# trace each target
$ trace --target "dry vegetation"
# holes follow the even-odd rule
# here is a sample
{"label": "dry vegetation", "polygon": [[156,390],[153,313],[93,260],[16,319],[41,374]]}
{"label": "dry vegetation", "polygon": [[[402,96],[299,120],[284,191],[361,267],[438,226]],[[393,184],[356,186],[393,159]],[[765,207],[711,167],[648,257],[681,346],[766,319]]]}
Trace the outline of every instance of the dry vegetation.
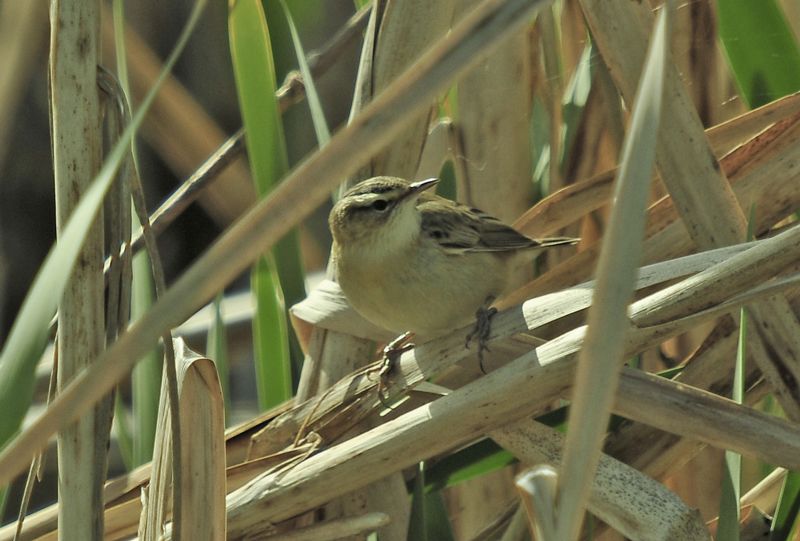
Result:
{"label": "dry vegetation", "polygon": [[[553,4],[517,0],[385,0],[363,9],[309,59],[315,81],[343,61],[348,45],[359,42],[358,76],[344,85],[357,90],[337,105],[351,114],[347,125],[332,127],[329,142],[315,115],[320,148],[293,167],[259,203],[245,211],[253,193],[244,161],[242,131],[225,142],[223,132],[176,80],[168,78],[145,119],[106,112],[106,122],[133,125],[142,120],[153,147],[189,180],[149,220],[120,126],[105,130],[123,142],[106,155],[134,180],[128,189],[104,168],[93,186],[114,184],[106,204],[106,242],[85,243],[79,264],[89,276],[73,275],[58,311],[59,384],[48,410],[0,447],[0,487],[18,478],[58,432],[62,475],[66,469],[65,428],[79,417],[96,431],[74,439],[76,460],[92,467],[94,499],[81,497],[88,488],[61,487],[61,501],[24,518],[22,539],[91,539],[103,527],[106,539],[159,539],[363,539],[377,531],[380,539],[527,540],[534,522],[542,539],[710,539],[722,508],[721,528],[752,540],[768,531],[786,470],[800,471],[800,329],[797,270],[800,259],[800,228],[794,227],[800,200],[800,94],[757,98],[762,107],[747,109],[718,43],[716,2],[693,0],[674,9],[663,88],[637,91],[661,2],[618,0],[561,0]],[[293,398],[224,432],[223,377],[214,370],[215,348],[197,356],[172,331],[245,271],[294,227],[302,225],[304,258],[310,273],[319,239],[308,219],[339,185],[383,173],[414,179],[440,175],[458,198],[494,214],[531,236],[580,235],[581,244],[540,261],[498,305],[484,375],[464,343],[467,327],[404,352],[386,380],[380,380],[376,347],[393,337],[353,313],[330,275],[291,309],[291,323],[304,358]],[[85,415],[110,415],[108,394],[161,338],[178,372],[150,392],[160,395],[154,459],[101,487],[106,457],[87,458],[80,446],[90,440],[104,454],[108,426]],[[240,218],[167,287],[153,240],[197,198],[221,224]],[[131,190],[145,230],[131,244],[154,259],[157,299],[128,327],[131,271],[130,226]],[[162,67],[135,34],[127,34],[130,85],[141,112]],[[621,215],[620,175],[649,152],[655,155],[654,179],[646,158],[637,182],[649,198],[643,221]],[[291,75],[275,95],[275,112],[317,103],[327,88]],[[60,185],[59,228],[98,169],[103,138],[96,134],[96,153],[73,184]],[[635,125],[634,104],[657,95],[656,122]],[[70,381],[62,359],[95,360]],[[55,153],[87,154],[79,136],[76,149],[59,150],[64,134],[53,128]],[[795,33],[800,27],[800,10],[789,1],[782,4]],[[114,47],[110,23],[98,30],[93,39]],[[562,520],[572,533],[553,538],[546,525]],[[575,450],[593,427],[597,437],[585,455]],[[0,528],[0,540],[13,539],[18,523]],[[3,48],[0,52],[21,63],[23,50]],[[606,355],[602,339],[614,337],[614,323],[620,335]],[[640,265],[637,280],[613,282]],[[104,286],[99,262],[112,254]],[[732,502],[722,486],[737,477]],[[621,162],[627,134],[634,155]],[[62,77],[53,61],[50,80],[57,86]],[[593,517],[578,534],[584,507]],[[83,68],[94,81],[95,55]],[[11,333],[0,361],[9,365]],[[0,88],[0,110],[12,98]],[[21,25],[37,14],[17,12]],[[53,93],[54,121],[62,112]],[[259,167],[249,146],[254,177]],[[792,506],[789,488],[781,505]],[[798,512],[788,512],[789,530]],[[590,367],[607,366],[598,377]]]}

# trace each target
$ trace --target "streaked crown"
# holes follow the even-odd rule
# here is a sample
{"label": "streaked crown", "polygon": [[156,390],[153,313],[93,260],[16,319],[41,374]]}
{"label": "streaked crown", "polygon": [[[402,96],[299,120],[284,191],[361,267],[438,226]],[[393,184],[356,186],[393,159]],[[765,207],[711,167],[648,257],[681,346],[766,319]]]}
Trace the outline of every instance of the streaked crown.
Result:
{"label": "streaked crown", "polygon": [[334,238],[339,243],[350,242],[372,234],[392,221],[398,214],[397,210],[402,207],[403,202],[414,201],[421,192],[435,185],[439,179],[432,179],[411,183],[399,178],[383,176],[373,178],[360,183],[347,191],[334,206],[329,216],[329,225]]}

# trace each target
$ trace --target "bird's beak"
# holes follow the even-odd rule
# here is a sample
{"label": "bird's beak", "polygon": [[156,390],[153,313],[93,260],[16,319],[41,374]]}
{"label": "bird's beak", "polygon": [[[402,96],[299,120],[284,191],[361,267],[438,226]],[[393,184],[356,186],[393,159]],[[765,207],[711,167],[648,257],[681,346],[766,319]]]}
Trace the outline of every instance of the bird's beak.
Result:
{"label": "bird's beak", "polygon": [[417,194],[429,189],[435,186],[439,182],[439,178],[430,178],[427,179],[411,183],[410,188],[409,195]]}

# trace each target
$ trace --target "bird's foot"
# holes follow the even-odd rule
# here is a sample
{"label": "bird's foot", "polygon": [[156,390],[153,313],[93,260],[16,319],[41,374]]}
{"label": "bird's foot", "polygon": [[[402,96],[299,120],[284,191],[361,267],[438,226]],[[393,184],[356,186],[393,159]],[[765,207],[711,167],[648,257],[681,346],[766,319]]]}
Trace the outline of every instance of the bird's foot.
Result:
{"label": "bird's foot", "polygon": [[491,318],[497,313],[497,309],[489,306],[494,299],[489,299],[484,307],[483,305],[476,313],[476,322],[474,328],[466,337],[465,348],[469,349],[470,344],[473,339],[477,339],[478,343],[478,358],[481,371],[486,375],[486,371],[483,364],[483,352],[490,351],[487,344],[491,331]]}
{"label": "bird's foot", "polygon": [[381,390],[386,387],[388,377],[401,354],[412,349],[416,346],[411,340],[414,338],[414,334],[410,332],[406,332],[390,342],[383,348],[383,353],[381,361],[381,367],[378,373],[379,377]]}

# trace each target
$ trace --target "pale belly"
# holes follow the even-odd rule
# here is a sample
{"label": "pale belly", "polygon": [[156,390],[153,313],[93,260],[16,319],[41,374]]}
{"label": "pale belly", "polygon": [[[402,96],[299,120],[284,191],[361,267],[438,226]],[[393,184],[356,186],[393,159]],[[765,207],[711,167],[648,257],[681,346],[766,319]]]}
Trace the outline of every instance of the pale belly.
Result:
{"label": "pale belly", "polygon": [[[435,253],[431,254],[420,254],[412,264],[407,258],[398,258],[394,261],[382,261],[375,266],[365,262],[343,269],[339,268],[339,283],[353,308],[371,322],[398,334],[409,331],[423,337],[433,337],[475,321],[475,312],[486,304],[487,298],[496,298],[502,293],[508,279],[505,265],[489,254],[475,253],[454,256]],[[436,276],[431,272],[432,267],[437,269]]]}

